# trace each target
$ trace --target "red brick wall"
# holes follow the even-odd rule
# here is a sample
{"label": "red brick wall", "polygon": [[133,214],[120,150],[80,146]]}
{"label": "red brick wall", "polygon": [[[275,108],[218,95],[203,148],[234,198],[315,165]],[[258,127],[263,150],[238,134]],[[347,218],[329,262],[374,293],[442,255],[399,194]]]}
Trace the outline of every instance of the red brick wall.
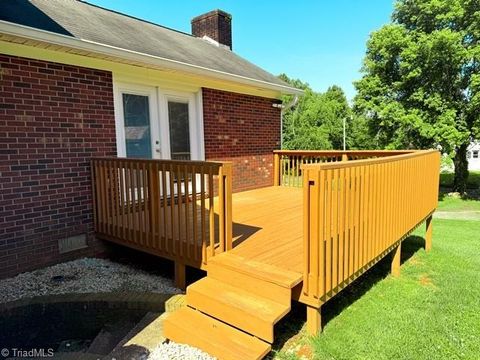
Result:
{"label": "red brick wall", "polygon": [[203,110],[204,122],[205,154],[207,160],[228,160],[233,162],[233,184],[234,192],[273,185],[273,150],[280,148],[280,128],[281,122],[280,109],[271,106],[276,100],[203,88]]}
{"label": "red brick wall", "polygon": [[[33,60],[10,56],[0,55],[0,278],[51,263],[66,260],[70,258],[98,253],[100,246],[92,237],[92,216],[89,159],[93,156],[112,156],[116,154],[112,80],[110,72]],[[61,255],[58,252],[58,239],[81,233],[88,233],[88,248]]]}

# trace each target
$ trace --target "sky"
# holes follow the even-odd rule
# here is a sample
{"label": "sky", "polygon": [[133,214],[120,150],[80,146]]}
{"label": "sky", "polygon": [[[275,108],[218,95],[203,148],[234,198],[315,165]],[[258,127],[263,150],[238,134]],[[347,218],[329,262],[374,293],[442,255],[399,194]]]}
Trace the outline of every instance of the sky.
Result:
{"label": "sky", "polygon": [[220,9],[232,14],[232,35],[234,52],[275,75],[283,73],[308,83],[316,91],[325,91],[330,85],[339,85],[345,92],[350,101],[356,93],[352,82],[361,77],[361,67],[369,34],[389,22],[393,7],[393,0],[297,0],[293,1],[277,0],[178,0],[171,1],[152,0],[86,0],[92,3],[184,32],[191,33],[190,20],[194,17],[214,9]]}

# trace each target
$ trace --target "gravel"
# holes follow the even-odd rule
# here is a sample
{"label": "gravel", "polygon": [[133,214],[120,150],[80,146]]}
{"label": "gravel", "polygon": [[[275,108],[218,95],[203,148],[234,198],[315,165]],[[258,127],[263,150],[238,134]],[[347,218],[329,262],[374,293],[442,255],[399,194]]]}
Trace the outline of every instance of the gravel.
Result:
{"label": "gravel", "polygon": [[208,354],[196,348],[185,345],[172,342],[168,342],[160,345],[151,352],[148,358],[150,360],[211,360],[215,359]]}
{"label": "gravel", "polygon": [[132,266],[116,263],[105,259],[89,258],[84,258],[29,272],[23,273],[11,278],[0,280],[0,304],[19,299],[45,295],[75,293],[91,293],[128,291],[135,292],[171,293],[181,293],[179,289],[175,288],[171,280],[160,276],[151,274]]}
{"label": "gravel", "polygon": [[[179,289],[174,287],[172,280],[158,275],[154,275],[134,267],[110,261],[105,259],[89,258],[84,258],[20,274],[12,278],[0,280],[0,304],[20,299],[55,294],[118,292],[126,291],[137,292],[170,293],[182,293]],[[215,358],[198,349],[186,345],[170,342],[159,345],[149,356],[149,360],[171,360],[179,359],[211,360]]]}

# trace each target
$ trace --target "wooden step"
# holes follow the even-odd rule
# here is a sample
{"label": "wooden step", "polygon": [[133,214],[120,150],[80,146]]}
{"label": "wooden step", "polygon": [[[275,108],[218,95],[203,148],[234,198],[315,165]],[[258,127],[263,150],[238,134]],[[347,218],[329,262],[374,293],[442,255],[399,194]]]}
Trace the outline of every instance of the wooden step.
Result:
{"label": "wooden step", "polygon": [[220,359],[237,360],[261,359],[269,353],[271,349],[270,345],[257,338],[256,338],[200,312],[188,307],[185,307],[168,316],[164,324],[164,332],[166,337],[174,342],[186,344],[196,347]]}
{"label": "wooden step", "polygon": [[187,304],[211,316],[273,344],[274,334],[274,324],[290,311],[290,304],[286,305],[280,304],[269,299],[252,294],[240,288],[232,286],[218,280],[207,277],[194,283],[187,288]]}
{"label": "wooden step", "polygon": [[254,295],[257,295],[271,300],[284,305],[291,305],[292,290],[288,288],[281,286],[271,282],[256,278],[253,278],[249,275],[238,271],[228,266],[224,266],[222,263],[210,262],[207,269],[208,277],[222,281],[229,284],[243,289]]}
{"label": "wooden step", "polygon": [[240,256],[235,255],[233,251],[220,254],[209,260],[209,264],[215,264],[227,267],[245,275],[278,285],[285,288],[291,289],[303,280],[302,274],[297,272],[288,270],[253,260],[244,258]]}

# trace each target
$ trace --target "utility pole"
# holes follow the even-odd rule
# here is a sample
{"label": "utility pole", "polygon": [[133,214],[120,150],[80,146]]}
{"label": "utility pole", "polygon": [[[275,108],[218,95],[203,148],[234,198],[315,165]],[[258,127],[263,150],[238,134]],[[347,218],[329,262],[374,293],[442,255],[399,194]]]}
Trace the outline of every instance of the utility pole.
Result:
{"label": "utility pole", "polygon": [[346,151],[346,117],[344,117],[343,120],[343,151]]}

